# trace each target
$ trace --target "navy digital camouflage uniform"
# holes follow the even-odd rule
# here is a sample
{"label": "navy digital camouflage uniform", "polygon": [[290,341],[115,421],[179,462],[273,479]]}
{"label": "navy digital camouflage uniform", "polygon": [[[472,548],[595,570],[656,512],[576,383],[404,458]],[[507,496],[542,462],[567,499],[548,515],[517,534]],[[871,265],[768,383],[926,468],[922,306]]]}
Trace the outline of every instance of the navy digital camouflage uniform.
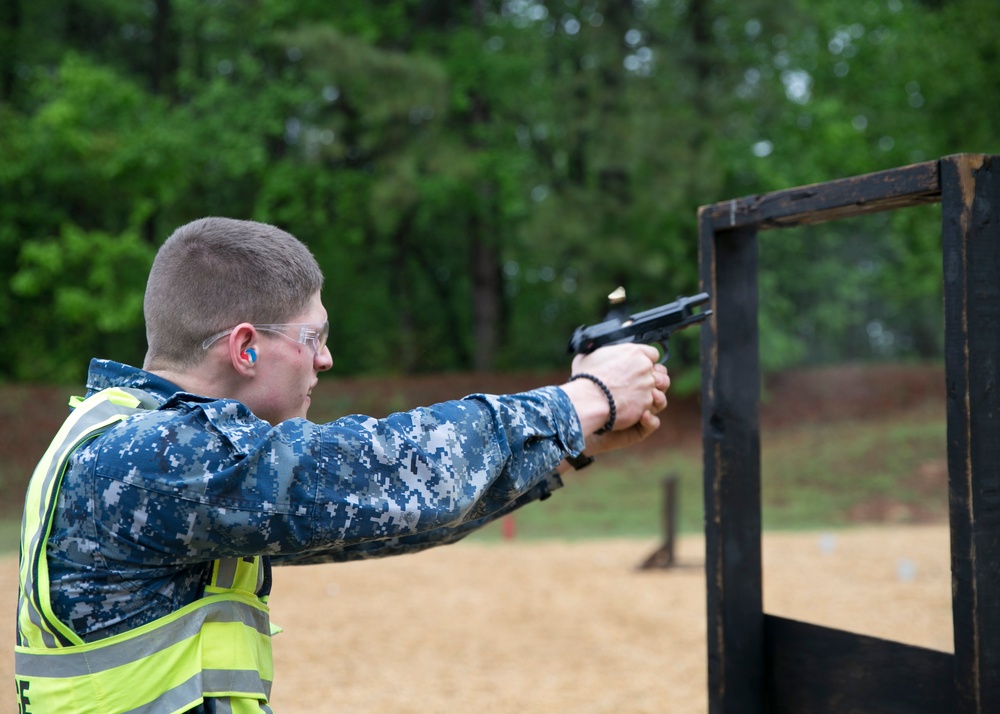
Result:
{"label": "navy digital camouflage uniform", "polygon": [[147,372],[115,362],[93,360],[88,379],[88,395],[111,386],[141,389],[160,407],[134,416],[77,450],[66,471],[48,547],[53,612],[88,642],[132,629],[177,610],[200,596],[214,559],[266,554],[275,564],[333,562],[406,553],[457,540],[487,522],[548,494],[562,483],[554,470],[566,454],[578,454],[585,446],[579,422],[568,396],[556,386],[509,396],[476,395],[379,419],[353,415],[322,425],[298,417],[273,426],[255,417],[242,403],[181,393],[176,385]]}

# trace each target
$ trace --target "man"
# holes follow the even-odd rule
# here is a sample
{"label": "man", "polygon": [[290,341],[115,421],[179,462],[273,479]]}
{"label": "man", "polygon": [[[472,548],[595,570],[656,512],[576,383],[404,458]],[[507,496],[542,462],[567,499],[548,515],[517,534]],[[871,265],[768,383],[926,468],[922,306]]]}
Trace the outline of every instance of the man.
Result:
{"label": "man", "polygon": [[568,461],[582,468],[593,453],[628,445],[656,431],[670,381],[652,346],[608,347],[573,361],[573,377],[564,385],[508,396],[477,395],[380,419],[352,415],[324,425],[305,419],[319,373],[332,367],[320,269],[304,244],[276,227],[250,222],[208,217],[179,228],[162,246],[150,271],[144,303],[149,348],[142,370],[102,359],[91,362],[86,399],[78,404],[36,470],[26,496],[15,668],[21,712],[267,712],[272,670],[267,602],[273,563],[333,562],[406,553],[449,542],[557,488]]}

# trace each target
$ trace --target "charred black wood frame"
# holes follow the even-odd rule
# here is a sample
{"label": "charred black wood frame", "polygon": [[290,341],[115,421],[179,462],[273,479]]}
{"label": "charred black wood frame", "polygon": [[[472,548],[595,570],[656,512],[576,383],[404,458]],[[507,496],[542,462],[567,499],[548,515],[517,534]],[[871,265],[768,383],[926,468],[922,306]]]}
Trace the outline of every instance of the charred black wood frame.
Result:
{"label": "charred black wood frame", "polygon": [[[895,169],[704,206],[699,209],[701,288],[714,296],[713,314],[702,326],[704,493],[705,500],[709,711],[713,714],[886,714],[984,714],[1000,711],[1000,387],[997,383],[1000,355],[1000,155],[962,154]],[[941,205],[946,358],[948,482],[953,594],[954,655],[768,615],[762,609],[758,311],[758,231],[828,221],[940,201]]]}

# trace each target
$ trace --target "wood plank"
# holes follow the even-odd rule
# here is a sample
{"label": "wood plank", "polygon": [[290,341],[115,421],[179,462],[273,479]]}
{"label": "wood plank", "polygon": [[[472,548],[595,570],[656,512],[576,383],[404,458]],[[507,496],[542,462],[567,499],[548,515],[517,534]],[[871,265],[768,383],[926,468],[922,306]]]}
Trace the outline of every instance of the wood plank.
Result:
{"label": "wood plank", "polygon": [[996,380],[1000,356],[1000,156],[960,155],[942,159],[942,237],[944,270],[949,487],[958,713],[983,714],[1000,711],[1000,605],[1000,391]]}
{"label": "wood plank", "polygon": [[706,516],[706,557],[709,703],[710,714],[763,714],[763,639],[759,415],[760,376],[757,318],[757,236],[753,227],[715,234],[707,220],[701,222],[701,245],[702,289],[710,293],[714,301],[713,314],[702,326],[704,489]]}
{"label": "wood plank", "polygon": [[765,650],[767,662],[768,714],[948,714],[954,711],[954,657],[949,654],[768,615],[765,619]]}
{"label": "wood plank", "polygon": [[753,225],[760,230],[825,222],[939,201],[941,193],[938,161],[932,161],[858,176],[724,201],[704,208],[713,229],[723,230]]}

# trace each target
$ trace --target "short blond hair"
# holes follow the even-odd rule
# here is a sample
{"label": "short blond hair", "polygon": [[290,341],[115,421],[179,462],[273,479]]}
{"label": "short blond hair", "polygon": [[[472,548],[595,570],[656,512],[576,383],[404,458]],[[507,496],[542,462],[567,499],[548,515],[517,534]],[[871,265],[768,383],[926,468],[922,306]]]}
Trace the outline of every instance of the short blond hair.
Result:
{"label": "short blond hair", "polygon": [[159,249],[149,274],[144,299],[144,309],[148,347],[146,366],[188,366],[199,363],[205,354],[201,344],[208,336],[241,323],[279,323],[289,321],[304,309],[310,298],[322,288],[323,275],[313,255],[305,245],[289,233],[268,224],[225,218],[210,217],[194,221],[177,229]]}

